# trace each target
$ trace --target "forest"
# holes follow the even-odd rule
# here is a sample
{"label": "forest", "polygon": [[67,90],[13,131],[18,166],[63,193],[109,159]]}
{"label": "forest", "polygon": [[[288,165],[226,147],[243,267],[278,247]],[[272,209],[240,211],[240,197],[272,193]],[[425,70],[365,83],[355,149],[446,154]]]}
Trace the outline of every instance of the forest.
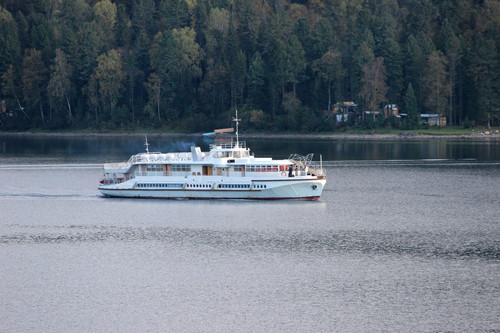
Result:
{"label": "forest", "polygon": [[[147,129],[199,132],[230,125],[236,108],[245,129],[256,131],[318,132],[335,130],[344,126],[418,128],[421,124],[419,114],[443,114],[449,126],[500,125],[500,0],[109,0],[0,0],[0,130],[26,130],[30,129],[69,130],[91,129],[101,131]],[[334,104],[353,101],[359,110],[380,111],[386,104],[397,104],[401,113],[407,114],[403,122],[379,117],[371,121],[339,123],[333,114]]]}

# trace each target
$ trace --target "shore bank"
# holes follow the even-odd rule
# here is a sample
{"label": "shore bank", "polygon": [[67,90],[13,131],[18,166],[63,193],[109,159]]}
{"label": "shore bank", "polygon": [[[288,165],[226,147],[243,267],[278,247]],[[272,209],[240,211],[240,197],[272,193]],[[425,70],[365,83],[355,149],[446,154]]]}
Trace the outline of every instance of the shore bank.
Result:
{"label": "shore bank", "polygon": [[[500,139],[500,130],[493,131],[480,131],[469,134],[431,134],[412,132],[406,132],[394,134],[372,133],[367,134],[351,133],[313,134],[305,134],[301,133],[295,134],[280,134],[258,133],[240,133],[239,137],[243,139],[248,138],[296,139],[331,140],[414,140],[437,139],[462,139],[473,140]],[[142,136],[146,135],[152,137],[198,136],[202,136],[202,133],[172,133],[138,132],[114,132],[110,133],[94,132],[40,132],[28,131],[26,132],[0,132],[0,136],[37,136],[60,137],[74,137],[78,136],[89,137],[97,137]]]}

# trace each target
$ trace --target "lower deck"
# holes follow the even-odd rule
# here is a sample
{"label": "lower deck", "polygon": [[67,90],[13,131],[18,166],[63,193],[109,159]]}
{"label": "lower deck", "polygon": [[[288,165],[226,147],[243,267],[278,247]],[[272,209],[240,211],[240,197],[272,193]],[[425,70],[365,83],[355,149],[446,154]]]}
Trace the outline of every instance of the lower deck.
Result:
{"label": "lower deck", "polygon": [[326,179],[315,177],[304,177],[273,179],[250,179],[244,180],[236,178],[208,177],[192,177],[138,177],[119,183],[99,186],[99,189],[104,195],[114,197],[160,198],[203,199],[248,199],[273,200],[284,199],[306,199],[317,200],[321,195]]}

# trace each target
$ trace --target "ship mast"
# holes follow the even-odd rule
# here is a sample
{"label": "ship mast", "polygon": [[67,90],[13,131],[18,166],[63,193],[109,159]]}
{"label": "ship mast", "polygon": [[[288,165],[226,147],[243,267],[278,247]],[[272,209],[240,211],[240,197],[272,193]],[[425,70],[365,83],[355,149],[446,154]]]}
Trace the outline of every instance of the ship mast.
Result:
{"label": "ship mast", "polygon": [[144,144],[146,149],[146,153],[149,154],[149,144],[147,139],[147,135],[145,135],[145,144]]}
{"label": "ship mast", "polygon": [[233,118],[233,120],[236,124],[236,147],[240,148],[239,147],[239,136],[238,127],[239,123],[241,120],[242,119],[238,119],[238,112],[236,108],[236,116],[237,117]]}

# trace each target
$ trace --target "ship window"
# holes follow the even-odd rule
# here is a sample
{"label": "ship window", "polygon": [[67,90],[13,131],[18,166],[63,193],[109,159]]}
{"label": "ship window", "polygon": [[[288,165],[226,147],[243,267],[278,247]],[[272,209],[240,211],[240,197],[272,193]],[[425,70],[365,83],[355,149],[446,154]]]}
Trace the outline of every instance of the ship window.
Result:
{"label": "ship window", "polygon": [[162,165],[146,165],[146,170],[149,171],[163,171],[163,169]]}
{"label": "ship window", "polygon": [[171,169],[173,171],[188,171],[188,173],[191,169],[189,165],[180,165],[172,164]]}
{"label": "ship window", "polygon": [[234,171],[237,172],[241,172],[242,170],[242,166],[234,166]]}

